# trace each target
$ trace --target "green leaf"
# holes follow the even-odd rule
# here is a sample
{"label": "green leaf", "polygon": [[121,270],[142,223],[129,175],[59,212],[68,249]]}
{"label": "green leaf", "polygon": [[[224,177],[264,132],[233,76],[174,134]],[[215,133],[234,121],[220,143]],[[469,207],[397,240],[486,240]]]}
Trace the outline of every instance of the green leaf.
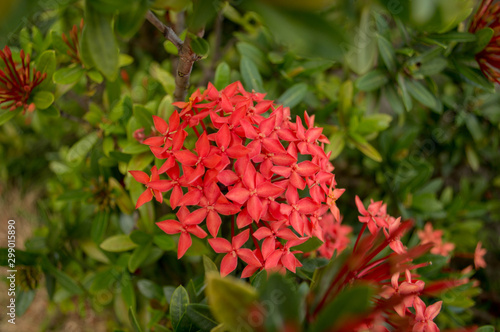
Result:
{"label": "green leaf", "polygon": [[150,151],[149,146],[142,144],[140,144],[136,142],[132,142],[132,143],[123,148],[122,152],[128,154],[136,154],[143,153],[149,151]]}
{"label": "green leaf", "polygon": [[[19,265],[23,265],[30,266],[38,264],[37,259],[38,261],[39,254],[29,252],[19,249],[16,248],[15,255],[16,253],[16,264]],[[6,247],[4,248],[0,248],[0,266],[7,266],[8,264],[8,248]]]}
{"label": "green leaf", "polygon": [[493,325],[484,325],[486,326],[482,326],[477,329],[476,332],[495,332],[495,329]]}
{"label": "green leaf", "polygon": [[106,251],[113,252],[119,252],[128,251],[137,247],[137,245],[132,241],[128,235],[124,234],[112,236],[106,239],[100,244],[100,248]]}
{"label": "green leaf", "polygon": [[348,322],[349,318],[362,313],[366,312],[369,308],[371,302],[370,299],[373,293],[373,289],[368,286],[354,286],[343,291],[338,295],[326,306],[320,312],[315,323],[311,326],[310,332],[317,332],[329,330],[334,330],[334,327],[340,327],[343,322]]}
{"label": "green leaf", "polygon": [[413,108],[413,102],[411,97],[408,91],[407,85],[407,81],[403,76],[402,74],[398,74],[398,85],[400,89],[401,95],[405,109],[410,112]]}
{"label": "green leaf", "polygon": [[245,88],[250,91],[254,90],[257,92],[264,92],[263,83],[262,78],[258,70],[256,65],[247,57],[243,56],[240,61],[240,70]]}
{"label": "green leaf", "polygon": [[83,294],[83,289],[70,277],[65,273],[54,266],[50,262],[46,256],[42,259],[42,268],[49,274],[53,276],[60,285],[72,294],[80,295]]}
{"label": "green leaf", "polygon": [[142,328],[141,328],[139,323],[132,308],[133,307],[129,307],[128,313],[130,322],[132,325],[135,331],[136,332],[142,332]]}
{"label": "green leaf", "polygon": [[210,306],[203,304],[189,304],[187,307],[186,313],[189,318],[194,325],[203,331],[210,331],[219,324],[213,317],[210,311]]}
{"label": "green leaf", "polygon": [[16,109],[18,110],[11,111],[7,109],[8,110],[0,110],[0,126],[2,125],[14,117],[18,114],[21,113],[21,108]]}
{"label": "green leaf", "polygon": [[349,136],[351,140],[358,150],[359,150],[364,154],[370,158],[377,162],[381,162],[382,161],[382,157],[378,151],[371,145],[366,141],[366,139],[359,135],[358,134],[350,133]]}
{"label": "green leaf", "polygon": [[218,271],[218,269],[216,265],[208,256],[204,255],[203,256],[203,260],[204,270],[206,275],[209,273],[213,272],[217,273]]}
{"label": "green leaf", "polygon": [[491,93],[495,92],[494,84],[488,80],[480,70],[465,65],[458,62],[454,62],[455,65],[460,75],[469,83],[479,88],[481,88]]}
{"label": "green leaf", "polygon": [[367,135],[375,132],[379,132],[384,130],[388,128],[392,119],[391,115],[385,114],[373,114],[371,115],[363,116],[356,129],[356,132],[362,135]]}
{"label": "green leaf", "polygon": [[51,92],[47,91],[39,91],[34,94],[33,98],[33,102],[35,103],[37,109],[42,110],[46,109],[50,106],[51,106],[54,101],[54,96]]}
{"label": "green leaf", "polygon": [[277,103],[283,105],[287,107],[293,108],[303,100],[307,92],[308,88],[307,83],[297,83],[288,89],[278,98]]}
{"label": "green leaf", "polygon": [[119,14],[116,17],[115,28],[117,33],[123,37],[128,39],[135,35],[142,25],[145,19],[145,15],[148,9],[148,0],[137,0],[135,1],[121,1],[122,4],[128,2],[132,5],[126,10],[121,10]]}
{"label": "green leaf", "polygon": [[162,288],[150,280],[144,279],[142,279],[137,282],[137,286],[142,295],[149,299],[154,299],[161,300],[163,296],[163,292]]}
{"label": "green leaf", "polygon": [[437,74],[441,72],[447,67],[448,63],[446,59],[439,57],[432,59],[423,63],[422,64],[414,73],[414,75],[432,76]]}
{"label": "green leaf", "polygon": [[315,251],[317,249],[323,244],[323,241],[322,241],[316,237],[311,237],[305,242],[295,247],[294,246],[294,250],[302,251],[304,253]]}
{"label": "green leaf", "polygon": [[494,34],[494,30],[490,28],[485,28],[476,32],[476,35],[477,39],[476,44],[474,48],[474,54],[476,54],[480,52],[488,45],[492,38]]}
{"label": "green leaf", "polygon": [[165,251],[175,251],[176,247],[176,243],[175,242],[170,236],[164,235],[155,235],[153,239],[153,243],[155,244],[161,249]]}
{"label": "green leaf", "polygon": [[381,35],[377,34],[377,39],[379,52],[386,66],[389,71],[394,72],[396,69],[396,60],[395,53],[394,49],[392,45],[386,38]]}
{"label": "green leaf", "polygon": [[413,196],[412,205],[412,207],[421,211],[426,212],[434,212],[441,211],[443,208],[443,204],[436,198],[436,194],[434,193],[424,193],[422,194]]}
{"label": "green leaf", "polygon": [[56,67],[56,58],[54,50],[47,50],[41,54],[36,64],[36,69],[41,72],[47,74],[47,77],[45,79],[39,86],[40,89],[43,89],[49,85],[52,81],[52,77],[55,71]]}
{"label": "green leaf", "polygon": [[111,14],[106,14],[97,12],[92,5],[86,4],[85,9],[85,25],[82,34],[82,39],[85,39],[92,60],[96,67],[102,72],[105,77],[111,81],[116,79],[118,72],[118,59],[119,49],[113,33],[112,24],[113,20]]}
{"label": "green leaf", "polygon": [[372,69],[375,63],[377,54],[377,49],[376,38],[372,37],[373,33],[373,19],[370,13],[369,7],[365,6],[362,10],[359,27],[356,31],[354,36],[348,45],[349,47],[344,57],[347,65],[358,75],[363,75]]}
{"label": "green leaf", "polygon": [[107,13],[115,13],[116,11],[120,11],[129,9],[132,4],[136,2],[137,1],[131,0],[127,1],[119,0],[87,0],[92,6],[96,10],[100,12]]}
{"label": "green leaf", "polygon": [[249,43],[245,42],[239,42],[235,45],[241,57],[245,56],[251,60],[256,66],[259,71],[265,75],[269,74],[271,70],[270,69],[266,56],[260,49],[253,45]]}
{"label": "green leaf", "polygon": [[71,163],[75,163],[81,161],[91,150],[98,140],[98,135],[95,131],[82,138],[73,145],[69,150],[66,157],[67,161]]}
{"label": "green leaf", "polygon": [[405,109],[404,105],[394,86],[390,85],[389,85],[384,88],[384,94],[385,96],[395,113],[399,114],[403,114]]}
{"label": "green leaf", "polygon": [[191,15],[189,15],[188,22],[188,27],[190,32],[196,32],[200,29],[206,26],[210,22],[211,22],[216,15],[219,5],[220,0],[207,1],[203,0],[193,0],[193,11]]}
{"label": "green leaf", "polygon": [[172,322],[173,327],[176,332],[180,322],[187,309],[187,305],[189,304],[189,297],[187,292],[183,286],[178,286],[172,295],[170,302],[170,314]]}
{"label": "green leaf", "polygon": [[[164,89],[167,94],[172,95],[173,95],[175,88],[175,79],[171,73],[165,70],[156,63],[152,63],[150,67],[150,72],[151,76],[161,83]],[[135,109],[135,104],[134,106],[134,111]]]}
{"label": "green leaf", "polygon": [[91,230],[91,238],[94,242],[98,244],[101,243],[103,238],[106,231],[107,226],[109,222],[110,214],[108,210],[100,210],[96,215],[92,221]]}
{"label": "green leaf", "polygon": [[326,153],[331,152],[330,159],[331,160],[335,159],[343,150],[345,145],[345,133],[341,130],[337,131],[329,137],[330,145],[329,143],[326,147]]}
{"label": "green leaf", "polygon": [[474,34],[466,32],[447,32],[449,33],[441,34],[434,34],[429,36],[428,38],[435,40],[439,42],[473,42],[477,40],[477,38]]}
{"label": "green leaf", "polygon": [[480,162],[479,158],[477,154],[471,145],[467,144],[465,148],[466,156],[468,162],[471,167],[474,171],[478,171],[480,166]]}
{"label": "green leaf", "polygon": [[484,130],[481,126],[478,119],[474,114],[468,113],[464,116],[466,117],[465,122],[466,126],[471,134],[472,137],[475,142],[478,142],[484,139]]}
{"label": "green leaf", "polygon": [[221,62],[217,67],[215,73],[214,81],[214,85],[218,90],[222,89],[228,85],[229,85],[230,81],[230,69],[229,65],[225,62]]}
{"label": "green leaf", "polygon": [[16,317],[21,317],[25,313],[32,303],[35,296],[36,292],[35,290],[21,290],[23,291],[18,291],[15,296],[16,296]]}
{"label": "green leaf", "polygon": [[43,115],[51,117],[59,117],[60,115],[60,111],[53,105],[52,105],[46,109],[42,112]]}
{"label": "green leaf", "polygon": [[198,55],[204,57],[209,54],[209,44],[205,39],[198,37],[194,34],[190,34],[191,40],[191,44],[190,44],[193,51]]}
{"label": "green leaf", "polygon": [[104,79],[102,75],[99,71],[94,70],[90,70],[88,71],[87,72],[87,76],[93,81],[99,84],[103,82],[103,78]]}
{"label": "green leaf", "polygon": [[230,331],[235,331],[239,328],[244,327],[240,324],[247,322],[249,308],[254,304],[258,297],[255,289],[246,283],[238,279],[228,276],[223,278],[217,273],[213,272],[206,275],[206,292],[208,303],[215,318],[226,326]]}
{"label": "green leaf", "polygon": [[143,152],[145,153],[138,154],[133,156],[130,160],[128,164],[127,170],[143,170],[148,166],[150,165],[154,158],[154,154],[153,156],[150,152]]}
{"label": "green leaf", "polygon": [[150,254],[152,249],[152,244],[151,242],[147,243],[147,244],[139,246],[140,247],[135,248],[128,262],[128,268],[131,273],[134,273],[142,264]]}
{"label": "green leaf", "polygon": [[125,303],[128,307],[135,308],[136,304],[136,299],[135,292],[130,274],[128,272],[124,272],[121,279],[120,286],[122,296]]}
{"label": "green leaf", "polygon": [[79,81],[83,75],[85,71],[84,70],[81,66],[76,65],[68,67],[62,68],[56,71],[53,75],[53,81],[58,84],[73,84]]}
{"label": "green leaf", "polygon": [[140,230],[133,230],[129,236],[131,240],[135,243],[139,245],[144,245],[152,241],[152,236]]}
{"label": "green leaf", "polygon": [[119,275],[116,270],[112,268],[108,268],[95,274],[93,281],[90,287],[90,291],[93,293],[96,293],[102,290],[106,290],[110,288],[111,286],[116,280]]}
{"label": "green leaf", "polygon": [[386,73],[379,69],[376,69],[372,71],[357,79],[355,83],[357,88],[362,91],[373,91],[378,89],[387,84],[389,80]]}
{"label": "green leaf", "polygon": [[434,95],[423,85],[417,81],[407,81],[407,85],[408,91],[412,97],[424,105],[434,110],[439,113],[443,112],[439,105],[441,105]]}

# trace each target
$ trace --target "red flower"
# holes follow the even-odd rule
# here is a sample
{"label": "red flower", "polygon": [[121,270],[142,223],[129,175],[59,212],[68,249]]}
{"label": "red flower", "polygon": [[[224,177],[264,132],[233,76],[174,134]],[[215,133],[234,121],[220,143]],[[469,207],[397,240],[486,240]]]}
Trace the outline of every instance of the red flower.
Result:
{"label": "red flower", "polygon": [[234,236],[231,243],[227,240],[223,238],[215,238],[207,240],[216,253],[226,253],[221,263],[221,276],[225,276],[232,272],[237,267],[238,258],[242,259],[245,262],[253,266],[261,266],[261,263],[250,249],[241,248],[247,241],[249,237],[249,231],[248,229],[235,236]]}
{"label": "red flower", "polygon": [[158,227],[168,234],[174,234],[181,233],[179,240],[178,247],[178,260],[182,257],[192,244],[191,234],[201,238],[208,236],[206,232],[197,225],[202,221],[192,220],[188,220],[190,216],[189,210],[185,207],[181,207],[176,215],[180,221],[172,220],[166,220],[155,223],[159,226]]}
{"label": "red flower", "polygon": [[415,315],[415,324],[412,331],[415,332],[439,332],[439,328],[437,326],[432,320],[437,316],[441,309],[442,301],[437,302],[427,307],[423,301],[417,296],[414,301]]}
{"label": "red flower", "polygon": [[498,19],[500,15],[500,3],[493,3],[493,0],[483,0],[476,14],[475,14],[468,32],[475,33],[485,28],[489,28],[493,29],[494,33],[488,44],[485,48],[475,55],[476,60],[478,63],[482,72],[489,80],[500,84],[500,20]]}
{"label": "red flower", "polygon": [[2,109],[9,109],[13,111],[18,108],[23,107],[23,113],[27,110],[32,113],[35,109],[35,105],[33,102],[29,103],[29,98],[32,92],[46,77],[46,73],[42,73],[30,67],[30,54],[25,55],[22,49],[20,53],[21,61],[20,65],[13,60],[11,51],[9,47],[5,45],[4,51],[0,50],[0,55],[5,65],[4,69],[0,69],[0,103]]}
{"label": "red flower", "polygon": [[478,243],[475,250],[474,257],[474,261],[475,267],[476,269],[480,268],[484,268],[486,267],[486,263],[484,259],[484,256],[487,252],[487,250],[483,248],[481,248],[482,244],[483,243],[479,242]]}
{"label": "red flower", "polygon": [[156,166],[153,166],[151,170],[151,176],[148,176],[145,172],[139,171],[128,171],[133,176],[135,180],[145,185],[146,185],[147,189],[140,195],[136,204],[136,209],[148,202],[152,200],[153,195],[157,201],[161,203],[163,202],[163,198],[162,193],[158,190],[150,188],[149,183],[155,181],[159,180],[159,175]]}

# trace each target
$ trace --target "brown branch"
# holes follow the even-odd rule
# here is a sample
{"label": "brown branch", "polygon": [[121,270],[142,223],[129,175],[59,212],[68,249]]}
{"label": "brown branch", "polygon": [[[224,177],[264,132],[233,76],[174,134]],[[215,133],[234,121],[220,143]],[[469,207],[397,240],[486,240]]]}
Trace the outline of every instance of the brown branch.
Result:
{"label": "brown branch", "polygon": [[[185,99],[189,84],[189,79],[194,62],[195,62],[202,58],[196,54],[192,49],[190,44],[191,40],[188,33],[184,42],[182,42],[175,32],[169,27],[164,24],[150,11],[146,15],[146,19],[162,32],[163,35],[176,46],[178,50],[179,60],[177,65],[177,69],[175,77],[175,82],[174,101],[184,101]],[[199,34],[203,35],[203,30],[201,30]]]}
{"label": "brown branch", "polygon": [[166,25],[158,19],[158,18],[153,12],[149,10],[146,15],[146,19],[152,24],[162,33],[165,38],[173,43],[176,48],[180,51],[183,45],[183,42],[177,35],[173,30],[173,29]]}

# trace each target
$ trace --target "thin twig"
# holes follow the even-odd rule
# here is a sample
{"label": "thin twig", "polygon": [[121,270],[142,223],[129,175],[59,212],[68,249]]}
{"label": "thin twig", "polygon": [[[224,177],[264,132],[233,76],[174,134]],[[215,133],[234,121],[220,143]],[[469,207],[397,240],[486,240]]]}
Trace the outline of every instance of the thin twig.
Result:
{"label": "thin twig", "polygon": [[[184,42],[182,42],[175,32],[169,27],[164,24],[157,18],[155,14],[150,11],[146,15],[147,20],[155,26],[160,31],[161,31],[165,38],[172,42],[177,48],[179,52],[179,58],[175,80],[174,101],[184,101],[185,99],[189,84],[189,79],[194,62],[195,62],[202,58],[196,54],[192,49],[190,44],[191,40],[188,33]],[[198,34],[200,38],[204,31],[202,30]]]}
{"label": "thin twig", "polygon": [[153,12],[149,10],[146,15],[146,19],[152,24],[162,33],[165,38],[173,43],[176,48],[180,51],[183,45],[183,42],[177,35],[173,30],[173,29],[161,22],[158,18]]}

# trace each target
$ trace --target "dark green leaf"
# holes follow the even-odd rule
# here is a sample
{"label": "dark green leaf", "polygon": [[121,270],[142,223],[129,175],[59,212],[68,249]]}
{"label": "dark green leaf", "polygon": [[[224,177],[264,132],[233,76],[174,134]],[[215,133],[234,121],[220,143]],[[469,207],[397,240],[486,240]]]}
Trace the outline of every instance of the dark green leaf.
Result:
{"label": "dark green leaf", "polygon": [[441,105],[434,95],[423,85],[417,81],[407,81],[407,85],[408,91],[412,97],[424,105],[438,112],[442,111],[442,107],[440,110],[440,105]]}
{"label": "dark green leaf", "polygon": [[364,154],[370,158],[378,162],[382,162],[382,157],[378,151],[371,145],[367,142],[365,138],[357,134],[351,133],[350,132],[349,136],[356,147],[359,150]]}
{"label": "dark green leaf", "polygon": [[458,62],[454,62],[455,66],[462,77],[469,83],[479,88],[486,90],[487,92],[494,93],[494,87],[493,83],[488,80],[481,71],[475,68],[470,67],[464,64]]}
{"label": "dark green leaf", "polygon": [[60,285],[72,294],[80,295],[83,294],[83,289],[69,276],[64,272],[58,269],[45,257],[42,262],[42,267],[45,271],[53,276]]}
{"label": "dark green leaf", "polygon": [[0,126],[7,122],[8,121],[21,112],[21,108],[16,109],[18,110],[11,111],[8,109],[4,110],[0,110]]}
{"label": "dark green leaf", "polygon": [[429,36],[428,38],[435,40],[439,42],[473,42],[477,40],[477,38],[474,34],[466,32],[447,32],[449,33],[441,34],[434,34]]}
{"label": "dark green leaf", "polygon": [[142,295],[149,299],[153,299],[154,298],[158,300],[162,300],[163,294],[162,288],[150,280],[144,279],[142,279],[137,282],[137,286]]}
{"label": "dark green leaf", "polygon": [[18,291],[15,296],[16,298],[16,317],[21,317],[27,310],[33,301],[34,298],[36,294],[36,290],[21,290],[23,291]]}
{"label": "dark green leaf", "polygon": [[51,106],[54,101],[54,96],[51,92],[47,91],[39,91],[34,94],[33,98],[33,102],[35,103],[37,109],[40,110],[44,110]]}
{"label": "dark green leaf", "polygon": [[39,85],[39,88],[42,89],[46,88],[52,81],[52,77],[55,71],[56,67],[56,58],[54,50],[47,50],[41,54],[36,64],[36,69],[41,72],[48,74],[44,81]]}
{"label": "dark green leaf", "polygon": [[477,39],[476,44],[474,48],[474,54],[476,54],[482,51],[489,43],[494,34],[494,30],[490,28],[485,28],[476,32],[476,35]]}
{"label": "dark green leaf", "polygon": [[398,74],[398,83],[400,90],[404,106],[407,111],[411,111],[413,108],[413,102],[411,97],[408,91],[406,78],[404,78],[402,74]]}
{"label": "dark green leaf", "polygon": [[123,299],[128,307],[135,308],[136,304],[136,298],[133,284],[129,273],[128,272],[124,272],[121,279],[120,288]]}
{"label": "dark green leaf", "polygon": [[116,31],[124,38],[131,38],[137,32],[144,22],[146,13],[148,9],[148,0],[136,0],[134,1],[119,1],[122,3],[130,3],[130,7],[125,10],[121,10],[116,18],[115,27]]}
{"label": "dark green leaf", "polygon": [[106,14],[97,12],[94,7],[87,4],[85,8],[85,26],[82,33],[82,39],[85,39],[92,60],[96,67],[102,72],[105,77],[111,81],[116,79],[118,72],[118,58],[119,50],[113,33],[112,24],[113,20],[111,14]]}
{"label": "dark green leaf", "polygon": [[93,8],[97,11],[104,13],[112,14],[118,11],[126,10],[130,8],[133,4],[137,2],[137,0],[130,0],[126,1],[120,0],[87,0]]}
{"label": "dark green leaf", "polygon": [[129,235],[131,240],[135,243],[139,245],[144,245],[151,241],[152,240],[152,236],[140,230],[135,230]]}
{"label": "dark green leaf", "polygon": [[186,313],[189,318],[194,325],[203,331],[210,331],[219,324],[217,322],[213,317],[210,311],[210,306],[203,304],[189,304],[187,307]]}
{"label": "dark green leaf", "polygon": [[75,143],[69,150],[66,156],[66,160],[71,163],[79,162],[83,160],[91,150],[96,143],[98,139],[97,132],[93,132],[85,136]]}
{"label": "dark green leaf", "polygon": [[176,244],[174,240],[169,236],[165,235],[155,235],[153,239],[154,244],[155,244],[161,249],[165,251],[171,251],[176,249]]}
{"label": "dark green leaf", "polygon": [[128,313],[130,322],[132,325],[135,331],[136,332],[142,332],[142,328],[141,328],[136,316],[132,307],[129,307]]}
{"label": "dark green leaf", "polygon": [[107,228],[108,222],[109,224],[110,212],[107,210],[100,210],[95,216],[92,221],[91,230],[91,238],[94,242],[98,244],[101,243]]}
{"label": "dark green leaf", "polygon": [[209,49],[209,44],[205,39],[197,37],[196,35],[192,34],[191,35],[191,47],[194,52],[198,55],[203,57],[207,55],[208,55]]}
{"label": "dark green leaf", "polygon": [[187,305],[189,304],[189,297],[187,292],[183,286],[178,286],[174,292],[170,301],[170,314],[172,322],[172,326],[174,327],[174,331],[177,331],[177,328],[181,320],[187,309]]}
{"label": "dark green leaf", "polygon": [[295,247],[293,247],[295,251],[296,250],[301,251],[305,253],[314,251],[320,247],[323,243],[323,241],[322,241],[316,237],[311,237],[305,242]]}

